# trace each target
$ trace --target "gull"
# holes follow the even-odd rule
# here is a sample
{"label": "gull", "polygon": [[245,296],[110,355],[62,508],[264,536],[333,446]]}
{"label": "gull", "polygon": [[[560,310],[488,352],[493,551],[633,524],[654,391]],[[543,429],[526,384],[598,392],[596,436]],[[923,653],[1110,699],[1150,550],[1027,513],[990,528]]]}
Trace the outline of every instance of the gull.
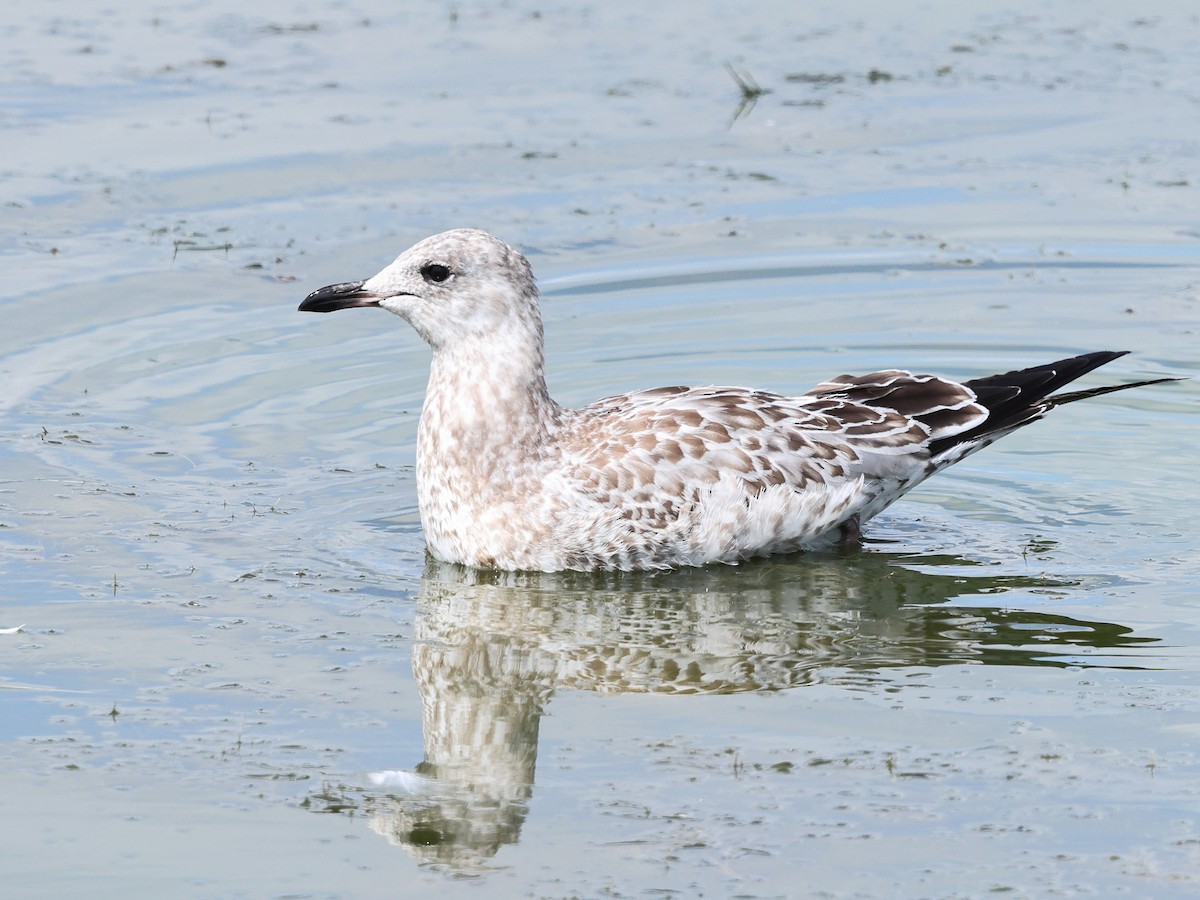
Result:
{"label": "gull", "polygon": [[895,369],[831,378],[798,397],[739,387],[663,387],[612,396],[582,408],[563,407],[550,398],[544,374],[542,320],[532,267],[519,251],[480,229],[455,229],[421,240],[372,278],[326,286],[309,294],[298,310],[323,313],[352,307],[378,307],[404,318],[432,348],[430,375],[418,429],[416,475],[421,521],[428,551],[443,562],[509,570],[641,570],[730,563],[858,538],[860,526],[925,479],[1068,402],[1175,379],[1162,378],[1055,394],[1059,388],[1128,352],[1102,351],[963,382]]}

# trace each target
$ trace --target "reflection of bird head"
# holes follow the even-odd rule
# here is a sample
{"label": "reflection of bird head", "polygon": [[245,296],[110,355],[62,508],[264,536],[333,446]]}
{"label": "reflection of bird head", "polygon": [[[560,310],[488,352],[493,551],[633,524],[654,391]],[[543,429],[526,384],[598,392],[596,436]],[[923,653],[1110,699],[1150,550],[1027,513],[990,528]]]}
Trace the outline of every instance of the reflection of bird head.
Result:
{"label": "reflection of bird head", "polygon": [[527,812],[526,802],[501,802],[484,792],[472,793],[473,785],[446,785],[433,797],[418,802],[388,798],[367,803],[367,809],[372,813],[371,828],[394,844],[403,847],[420,862],[445,865],[462,872],[480,869],[505,845],[516,843]]}

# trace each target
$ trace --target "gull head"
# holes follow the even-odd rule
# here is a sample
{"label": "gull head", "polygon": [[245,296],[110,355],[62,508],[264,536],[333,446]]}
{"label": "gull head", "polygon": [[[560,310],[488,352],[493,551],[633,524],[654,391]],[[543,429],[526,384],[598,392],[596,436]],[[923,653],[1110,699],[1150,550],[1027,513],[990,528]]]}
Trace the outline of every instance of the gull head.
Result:
{"label": "gull head", "polygon": [[404,318],[436,350],[470,342],[531,331],[540,343],[541,327],[535,283],[529,263],[519,252],[486,232],[475,229],[456,229],[426,238],[398,256],[392,263],[370,279],[328,285],[311,293],[299,306],[299,311],[326,312],[355,307],[379,307]]}

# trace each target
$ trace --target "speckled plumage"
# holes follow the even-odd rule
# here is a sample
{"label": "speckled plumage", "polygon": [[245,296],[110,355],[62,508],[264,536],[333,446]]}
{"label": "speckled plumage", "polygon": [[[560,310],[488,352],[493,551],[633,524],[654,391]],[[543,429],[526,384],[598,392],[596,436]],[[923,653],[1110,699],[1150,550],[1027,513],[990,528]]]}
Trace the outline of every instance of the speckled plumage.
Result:
{"label": "speckled plumage", "polygon": [[735,387],[668,387],[618,395],[579,409],[560,407],[548,395],[543,370],[543,334],[536,286],[529,263],[516,250],[482,231],[461,228],[423,240],[367,281],[331,285],[309,294],[300,310],[322,312],[357,306],[378,306],[407,319],[434,351],[418,436],[417,483],[423,528],[430,553],[445,561],[515,570],[653,569],[739,560],[789,551],[848,534],[925,478],[1067,401],[1128,387],[1134,383],[1048,397],[1052,391],[1122,354],[1103,351],[962,384],[896,370],[833,378],[797,398]]}

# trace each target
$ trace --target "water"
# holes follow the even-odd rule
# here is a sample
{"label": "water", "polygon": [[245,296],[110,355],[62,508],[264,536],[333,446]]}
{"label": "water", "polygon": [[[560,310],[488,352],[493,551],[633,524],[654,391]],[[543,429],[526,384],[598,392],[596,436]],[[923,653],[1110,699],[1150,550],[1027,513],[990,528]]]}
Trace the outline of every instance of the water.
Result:
{"label": "water", "polygon": [[[598,8],[414,4],[127,5],[105,11],[66,1],[9,5],[3,15],[4,322],[0,335],[0,628],[25,627],[0,637],[0,862],[14,896],[179,896],[971,896],[988,892],[1192,896],[1200,873],[1195,437],[1197,404],[1196,18],[1189,8],[1060,3],[995,14],[986,5],[932,3],[903,15],[885,4],[759,5],[729,27],[724,7]],[[400,320],[372,311],[303,317],[294,306],[318,285],[371,274],[416,238],[454,225],[481,225],[526,249],[544,283],[550,387],[563,403],[653,384],[729,382],[792,391],[839,372],[902,365],[965,377],[1102,347],[1134,350],[1087,383],[1177,374],[1194,380],[1077,403],[928,483],[873,524],[864,550],[652,576],[486,576],[424,560],[411,466],[428,352]],[[743,109],[726,60],[770,90]]]}

